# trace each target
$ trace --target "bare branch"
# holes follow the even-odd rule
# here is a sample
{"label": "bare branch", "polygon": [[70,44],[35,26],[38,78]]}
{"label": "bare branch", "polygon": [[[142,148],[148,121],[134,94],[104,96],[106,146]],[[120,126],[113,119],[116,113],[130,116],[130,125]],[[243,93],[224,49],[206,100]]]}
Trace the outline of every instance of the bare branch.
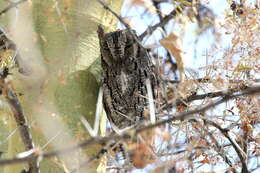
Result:
{"label": "bare branch", "polygon": [[208,135],[211,139],[213,142],[213,144],[216,148],[216,150],[218,153],[223,159],[230,167],[231,169],[232,167],[232,172],[237,173],[237,172],[234,168],[234,166],[228,157],[223,152],[223,146],[219,145],[218,141],[217,140],[212,133],[208,131],[208,130],[204,128],[204,131],[205,129]]}
{"label": "bare branch", "polygon": [[[214,80],[215,79],[203,78],[200,78],[196,79],[191,79],[192,81],[201,82],[199,83],[204,83],[213,82]],[[180,83],[180,81],[178,80],[163,80],[164,82],[168,82],[174,84]],[[230,83],[240,83],[246,81],[244,80],[231,80],[233,79],[227,81]],[[256,82],[260,82],[260,79],[253,79],[250,81]]]}
{"label": "bare branch", "polygon": [[140,40],[143,40],[145,36],[149,35],[147,34],[151,35],[158,27],[162,27],[166,25],[171,19],[181,13],[183,8],[185,7],[182,5],[181,5],[177,7],[172,11],[171,12],[171,13],[163,18],[162,19],[159,23],[154,25],[155,26],[149,27],[148,28],[148,29],[139,36]]}
{"label": "bare branch", "polygon": [[80,164],[77,168],[72,169],[71,173],[75,173],[85,166],[86,166],[91,162],[97,159],[98,159],[107,152],[107,149],[103,148],[98,152],[96,153],[88,159],[84,161],[81,163]]}
{"label": "bare branch", "polygon": [[[197,79],[192,79],[192,81],[194,81],[198,82],[203,83],[211,81],[210,79],[206,78],[199,78]],[[177,84],[181,82],[178,80],[162,80],[165,82],[175,84],[176,83]]]}
{"label": "bare branch", "polygon": [[144,127],[137,130],[137,132],[139,132],[156,127],[157,127],[164,124],[177,120],[182,120],[193,114],[200,113],[200,112],[204,112],[209,109],[218,105],[233,98],[238,97],[244,95],[255,94],[260,92],[260,86],[255,86],[257,87],[249,87],[248,89],[242,90],[241,90],[240,94],[236,94],[235,96],[234,92],[223,94],[223,98],[217,101],[207,105],[200,108],[195,109],[187,112],[183,112],[176,114],[178,115],[173,116],[170,118],[165,120],[159,121],[156,124],[148,125]]}
{"label": "bare branch", "polygon": [[[168,101],[165,106],[167,105],[167,109],[168,108],[172,106],[177,105],[184,104],[186,105],[186,103],[191,102],[197,100],[201,100],[207,98],[209,98],[222,97],[226,95],[227,91],[218,91],[216,92],[211,92],[203,94],[193,94],[187,97],[188,98],[184,98],[176,99],[174,102],[176,103],[173,105],[171,100],[169,103]],[[239,91],[241,88],[241,86],[239,86],[235,88],[234,87],[233,91]],[[198,79],[198,81],[204,82],[206,80],[202,79]],[[243,85],[242,87],[247,87]],[[230,91],[227,92],[230,93],[231,89]],[[164,107],[163,105],[162,107]]]}
{"label": "bare branch", "polygon": [[219,130],[229,141],[237,153],[240,160],[242,164],[242,172],[240,173],[249,173],[246,162],[246,157],[243,151],[238,145],[230,136],[228,132],[230,131],[227,129],[222,128],[221,126],[216,123],[209,120],[205,120],[207,123],[213,126]]}
{"label": "bare branch", "polygon": [[21,0],[17,2],[11,2],[9,6],[8,6],[4,9],[1,11],[0,12],[0,16],[4,14],[10,10],[11,9],[18,6],[20,4],[28,0]]}

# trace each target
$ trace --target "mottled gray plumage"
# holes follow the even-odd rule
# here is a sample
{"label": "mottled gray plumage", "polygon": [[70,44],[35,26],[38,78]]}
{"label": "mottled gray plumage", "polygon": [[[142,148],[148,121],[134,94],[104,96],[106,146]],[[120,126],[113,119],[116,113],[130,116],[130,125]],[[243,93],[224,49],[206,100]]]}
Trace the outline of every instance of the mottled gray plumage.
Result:
{"label": "mottled gray plumage", "polygon": [[152,82],[152,86],[154,86],[155,80],[155,76],[153,72],[153,67],[151,63],[146,50],[138,44],[133,35],[129,30],[121,30],[105,34],[102,28],[99,26],[98,33],[100,44],[101,57],[103,72],[102,85],[104,93],[103,100],[104,107],[109,121],[114,123],[118,128],[122,129],[135,124],[144,118],[144,110],[147,109],[147,91],[145,83],[146,79],[150,79]]}

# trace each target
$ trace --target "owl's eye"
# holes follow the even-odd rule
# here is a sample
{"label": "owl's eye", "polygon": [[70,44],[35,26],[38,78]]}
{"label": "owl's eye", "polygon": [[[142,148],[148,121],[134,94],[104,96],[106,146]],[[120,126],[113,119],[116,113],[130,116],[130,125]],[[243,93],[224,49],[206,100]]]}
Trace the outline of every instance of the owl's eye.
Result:
{"label": "owl's eye", "polygon": [[110,50],[109,49],[109,47],[107,42],[105,40],[103,43],[102,41],[100,45],[102,49]]}
{"label": "owl's eye", "polygon": [[127,68],[128,71],[131,72],[135,70],[136,70],[137,65],[135,64],[137,63],[130,63]]}
{"label": "owl's eye", "polygon": [[109,48],[106,46],[102,48],[105,49],[103,50],[109,51]]}
{"label": "owl's eye", "polygon": [[132,44],[126,44],[125,47],[125,49],[128,49],[132,47]]}

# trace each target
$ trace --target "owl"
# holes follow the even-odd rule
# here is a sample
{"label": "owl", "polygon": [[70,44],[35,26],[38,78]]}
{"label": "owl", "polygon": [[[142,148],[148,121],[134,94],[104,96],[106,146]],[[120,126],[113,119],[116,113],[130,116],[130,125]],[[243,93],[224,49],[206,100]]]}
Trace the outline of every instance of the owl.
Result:
{"label": "owl", "polygon": [[103,71],[102,81],[103,95],[103,104],[109,121],[118,128],[121,129],[134,125],[145,119],[144,113],[148,105],[146,81],[147,80],[151,81],[153,88],[155,85],[155,77],[152,63],[145,48],[140,46],[134,31],[126,29],[105,34],[103,29],[99,26],[98,32],[101,56],[101,63]]}

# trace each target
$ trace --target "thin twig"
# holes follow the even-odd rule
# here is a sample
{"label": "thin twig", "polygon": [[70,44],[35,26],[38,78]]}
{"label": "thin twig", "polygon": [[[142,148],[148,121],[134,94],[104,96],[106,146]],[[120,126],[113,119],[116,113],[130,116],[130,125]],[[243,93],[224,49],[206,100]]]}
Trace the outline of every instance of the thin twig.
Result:
{"label": "thin twig", "polygon": [[235,168],[231,161],[230,160],[227,156],[227,155],[224,154],[223,150],[223,146],[220,145],[214,135],[206,129],[204,127],[204,129],[207,133],[209,137],[210,137],[213,142],[213,145],[215,145],[216,150],[218,153],[226,163],[230,166],[231,170],[233,173],[237,173],[237,171],[233,168]]}
{"label": "thin twig", "polygon": [[207,123],[213,126],[219,130],[229,141],[234,149],[235,149],[236,153],[237,153],[242,165],[242,172],[240,173],[249,173],[246,162],[246,156],[243,155],[245,155],[243,151],[238,145],[230,136],[228,132],[230,131],[227,129],[222,128],[221,126],[216,123],[209,120],[205,120]]}
{"label": "thin twig", "polygon": [[100,122],[100,120],[103,108],[102,100],[103,96],[103,91],[102,87],[100,87],[98,95],[97,104],[95,114],[95,120],[93,130],[90,124],[85,118],[81,117],[81,121],[91,136],[91,137],[95,137],[98,136],[98,129]]}
{"label": "thin twig", "polygon": [[78,167],[71,170],[71,173],[75,173],[81,169],[86,166],[93,161],[100,158],[102,156],[107,152],[107,149],[103,148],[98,152],[96,153],[92,156],[86,160],[81,163],[80,164]]}
{"label": "thin twig", "polygon": [[[207,83],[216,81],[214,79],[204,78],[199,78],[197,79],[191,79],[191,81],[195,81],[201,83]],[[181,82],[178,80],[163,80],[165,82],[171,83],[173,84],[177,84]],[[227,81],[230,83],[238,83],[245,82],[245,80],[231,80],[233,79]],[[249,81],[256,82],[260,82],[260,79],[253,79]]]}
{"label": "thin twig", "polygon": [[[197,79],[191,79],[190,81],[195,81],[200,83],[204,83],[212,81],[208,78],[199,78]],[[180,83],[180,80],[163,80],[163,82],[169,83],[176,84]],[[190,80],[186,80],[188,81]]]}
{"label": "thin twig", "polygon": [[[177,67],[176,63],[172,60],[171,55],[169,51],[170,50],[165,49],[166,53],[166,58],[169,60],[166,62],[170,62],[172,66],[171,69],[172,71],[175,75],[176,77],[176,73]],[[154,6],[156,9],[157,14],[161,23],[162,19],[163,21],[163,16],[160,10],[159,4],[163,1],[156,1],[154,0],[152,1]],[[161,35],[164,36],[163,34],[166,33],[167,33],[166,27],[164,26],[162,26],[162,29],[164,33]]]}
{"label": "thin twig", "polygon": [[[176,104],[172,104],[173,101],[172,100],[168,101],[169,102],[165,104],[167,105],[163,105],[162,108],[165,106],[167,106],[167,108],[171,107],[175,105],[185,104],[197,100],[202,100],[206,98],[209,98],[222,97],[226,95],[226,92],[224,91],[218,91],[216,92],[211,92],[203,94],[195,94],[191,95],[186,98],[182,98],[174,100],[174,103]],[[240,90],[241,86],[237,86],[239,87],[232,89],[237,91]],[[204,79],[202,79],[201,82],[204,82]]]}
{"label": "thin twig", "polygon": [[162,27],[166,25],[172,18],[176,16],[180,13],[181,13],[183,8],[184,8],[184,5],[181,5],[177,7],[172,11],[171,12],[171,13],[163,18],[162,19],[160,22],[151,27],[147,27],[149,28],[139,36],[140,40],[143,40],[145,36],[149,35],[147,34],[151,35],[158,27]]}
{"label": "thin twig", "polygon": [[28,0],[21,0],[17,2],[11,2],[9,6],[8,6],[4,9],[1,11],[0,12],[0,16],[4,14],[10,10],[11,9],[15,7],[18,7],[16,6],[26,1]]}
{"label": "thin twig", "polygon": [[211,98],[224,96],[226,94],[222,91],[217,91],[219,92],[211,92],[203,94],[200,94],[192,95],[184,99],[179,99],[176,101],[176,105],[183,103],[191,102],[192,101],[197,100],[201,100],[207,98]]}
{"label": "thin twig", "polygon": [[241,90],[239,94],[229,93],[223,95],[223,96],[224,97],[217,101],[207,105],[200,108],[195,109],[187,112],[182,112],[175,115],[170,118],[165,120],[159,121],[157,123],[148,125],[142,128],[137,129],[137,133],[156,127],[160,126],[167,123],[178,120],[182,120],[193,114],[204,112],[209,109],[218,105],[233,98],[245,95],[260,93],[260,86],[255,86],[257,87],[249,87],[248,89],[242,90]]}

